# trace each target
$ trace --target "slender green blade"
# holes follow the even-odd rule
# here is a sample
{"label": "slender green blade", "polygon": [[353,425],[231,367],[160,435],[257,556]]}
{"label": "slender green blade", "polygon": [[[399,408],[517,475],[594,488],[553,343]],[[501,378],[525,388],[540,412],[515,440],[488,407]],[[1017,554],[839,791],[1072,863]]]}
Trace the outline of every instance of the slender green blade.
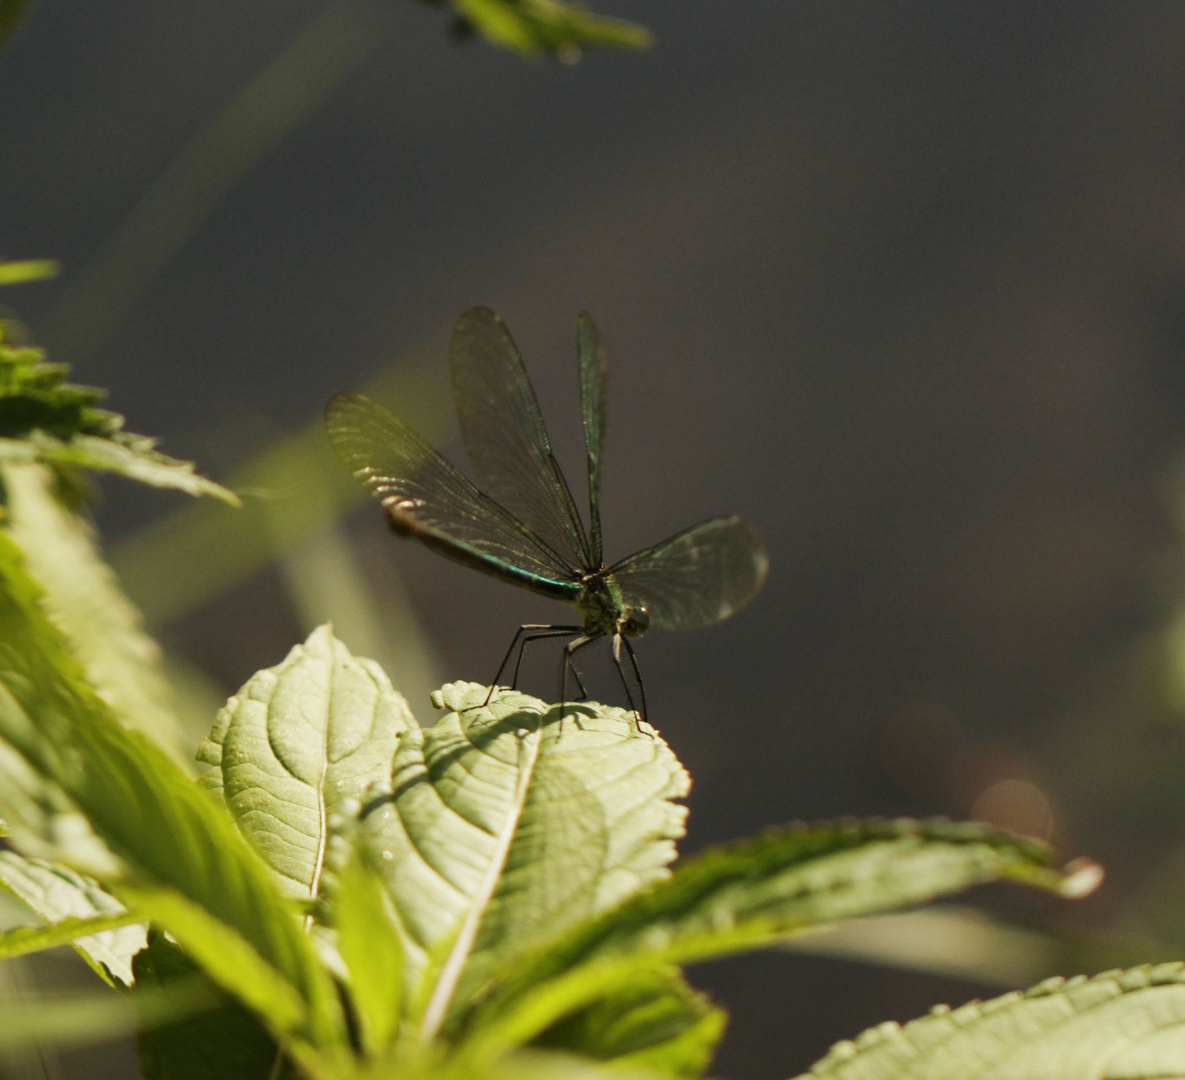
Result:
{"label": "slender green blade", "polygon": [[161,668],[161,648],[144,632],[141,616],[120,589],[118,582],[100,554],[95,533],[84,519],[68,511],[52,493],[52,475],[46,467],[36,466],[0,466],[0,475],[6,494],[7,532],[23,550],[29,572],[43,589],[43,607],[83,666],[90,681],[123,722],[149,736],[181,762],[181,733],[173,708],[173,694]]}
{"label": "slender green blade", "polygon": [[581,312],[578,318],[578,353],[582,422],[587,455],[590,519],[591,565],[595,568],[601,565],[603,558],[603,544],[599,505],[600,467],[603,439],[607,421],[607,359],[599,331],[588,312]]}
{"label": "slender green blade", "polygon": [[473,1052],[496,1054],[533,1041],[564,1018],[580,1013],[671,964],[684,964],[775,945],[826,924],[917,904],[978,884],[1003,880],[1045,888],[1071,898],[1087,894],[1101,879],[1097,865],[1086,863],[1055,871],[1051,851],[1041,843],[976,824],[876,820],[838,822],[792,828],[703,853],[678,866],[671,877],[597,918],[576,927],[560,939],[500,969],[502,985],[474,1010],[466,1036]]}
{"label": "slender green blade", "polygon": [[656,545],[626,558],[611,568],[628,606],[645,607],[652,627],[667,630],[692,630],[707,627],[731,616],[758,593],[768,571],[768,554],[757,532],[737,516],[714,518],[696,525]]}
{"label": "slender green blade", "polygon": [[570,579],[569,569],[510,513],[482,493],[411,428],[375,402],[360,394],[337,394],[326,406],[326,429],[334,451],[361,484],[384,505],[396,530],[412,536],[450,558],[492,575],[555,598],[573,600],[581,588]]}
{"label": "slender green blade", "polygon": [[36,859],[27,859],[12,851],[2,851],[0,855],[0,886],[6,889],[52,926],[85,920],[122,919],[126,925],[91,930],[83,937],[72,936],[71,943],[103,978],[110,982],[116,979],[128,986],[133,982],[132,959],[145,944],[145,927],[139,924],[127,925],[131,921],[124,905],[100,887],[97,882],[66,867]]}
{"label": "slender green blade", "polygon": [[589,1007],[565,1018],[538,1037],[532,1046],[572,1052],[601,1061],[612,1062],[615,1070],[628,1066],[651,1070],[660,1076],[699,1077],[708,1066],[727,1023],[727,1014],[690,987],[676,967],[638,972],[619,993],[602,998]]}
{"label": "slender green blade", "polygon": [[404,959],[403,945],[393,918],[391,903],[378,875],[369,865],[361,852],[356,851],[338,876],[332,903],[333,920],[337,931],[338,950],[349,973],[350,1000],[362,1047],[367,1054],[378,1056],[388,1049],[400,1030]]}
{"label": "slender green blade", "polygon": [[573,499],[552,450],[536,397],[517,347],[503,321],[488,308],[474,307],[459,316],[450,343],[450,366],[454,398],[461,432],[478,484],[528,528],[573,571],[590,566],[590,550]]}

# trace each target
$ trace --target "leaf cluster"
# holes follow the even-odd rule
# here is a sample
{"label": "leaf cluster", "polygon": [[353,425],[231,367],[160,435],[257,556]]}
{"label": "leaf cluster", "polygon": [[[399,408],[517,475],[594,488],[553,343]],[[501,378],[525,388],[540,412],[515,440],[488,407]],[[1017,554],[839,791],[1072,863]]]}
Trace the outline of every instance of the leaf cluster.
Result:
{"label": "leaf cluster", "polygon": [[[36,1040],[79,1041],[134,1028],[146,1078],[374,1078],[696,1076],[706,1070],[727,1023],[725,1013],[691,985],[686,968],[702,961],[782,944],[836,923],[916,905],[984,882],[1011,882],[1073,898],[1091,891],[1101,875],[1092,863],[1059,869],[1046,845],[971,823],[866,820],[794,825],[677,861],[690,778],[659,733],[622,710],[587,702],[560,708],[514,691],[457,681],[435,692],[436,722],[422,725],[379,665],[353,655],[327,626],[246,683],[219,712],[197,756],[206,770],[196,783],[172,750],[168,702],[158,693],[158,656],[80,521],[52,495],[52,477],[34,454],[31,464],[1,463],[6,502],[0,533],[0,807],[8,849],[0,852],[0,887],[23,903],[33,921],[0,934],[0,960],[70,943],[108,985],[90,996],[41,1002],[2,1027],[0,1053]],[[1165,1076],[1185,1071],[1185,975],[1177,964],[1043,984],[1030,992],[882,1028],[835,1048],[814,1073],[850,1077],[1076,1075],[1113,1064],[1124,1077]],[[10,386],[76,418],[59,432],[30,427],[11,441],[35,444],[38,432],[68,444],[108,422],[93,392],[71,386],[38,353],[12,361]]]}

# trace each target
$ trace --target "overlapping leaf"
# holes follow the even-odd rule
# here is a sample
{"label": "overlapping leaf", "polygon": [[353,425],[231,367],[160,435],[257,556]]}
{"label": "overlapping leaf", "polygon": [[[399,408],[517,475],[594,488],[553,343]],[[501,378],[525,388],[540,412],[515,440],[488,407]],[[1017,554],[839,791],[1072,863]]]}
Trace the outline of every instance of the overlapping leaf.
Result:
{"label": "overlapping leaf", "polygon": [[[0,533],[0,739],[6,754],[74,804],[91,829],[143,881],[156,883],[135,899],[135,906],[191,947],[207,929],[196,925],[204,918],[243,942],[242,956],[254,955],[289,986],[302,1004],[298,1030],[314,1043],[331,1044],[342,1036],[335,992],[300,927],[294,909],[280,897],[265,866],[240,838],[230,818],[180,773],[159,749],[117,723],[107,707],[91,692],[60,637],[41,611],[38,589],[25,572],[19,552],[8,537]],[[130,882],[120,879],[113,891],[130,890]],[[29,830],[41,823],[25,822]]]}
{"label": "overlapping leaf", "polygon": [[[9,891],[58,932],[53,938],[47,934],[42,938],[39,948],[70,942],[105,979],[113,978],[128,986],[133,982],[132,959],[145,943],[145,927],[141,924],[126,925],[129,915],[125,905],[105,891],[93,880],[62,866],[23,857],[12,851],[0,851],[0,886]],[[110,920],[114,925],[96,931],[93,925],[87,934],[83,924],[95,924],[97,920]],[[71,929],[63,937],[63,929],[67,923]]]}
{"label": "overlapping leaf", "polygon": [[181,737],[172,708],[172,692],[160,668],[160,648],[143,630],[141,617],[122,591],[99,553],[91,528],[52,496],[50,472],[40,465],[0,467],[0,475],[7,498],[5,528],[25,554],[26,566],[42,588],[46,613],[66,638],[75,657],[80,661],[93,688],[125,723],[142,732],[176,754]]}
{"label": "overlapping leaf", "polygon": [[1102,1080],[1165,1080],[1185,1076],[1185,964],[1172,963],[1104,973],[1093,978],[1050,979],[1024,993],[1015,992],[987,1002],[973,1002],[956,1009],[937,1007],[929,1015],[903,1026],[886,1022],[851,1041],[839,1043],[803,1077],[837,1080],[987,1080],[1076,1080],[1086,1076]]}
{"label": "overlapping leaf", "polygon": [[451,710],[430,729],[411,728],[402,736],[387,788],[372,799],[359,833],[384,877],[402,930],[413,1011],[423,1010],[422,1031],[435,1032],[457,997],[464,999],[500,961],[620,902],[640,888],[666,877],[676,838],[682,834],[685,809],[669,801],[687,794],[689,779],[665,743],[622,710],[593,705],[571,706],[561,728],[556,711],[537,699],[513,692],[497,691],[486,706],[488,687],[456,682],[437,694],[437,703]]}
{"label": "overlapping leaf", "polygon": [[290,896],[307,900],[318,896],[330,832],[330,819],[348,799],[357,803],[371,786],[387,781],[399,736],[415,725],[404,698],[394,691],[382,670],[369,660],[356,658],[324,625],[313,632],[304,645],[296,646],[280,665],[256,673],[220,712],[211,733],[198,752],[199,760],[212,766],[200,782],[225,802],[241,829],[270,863]]}

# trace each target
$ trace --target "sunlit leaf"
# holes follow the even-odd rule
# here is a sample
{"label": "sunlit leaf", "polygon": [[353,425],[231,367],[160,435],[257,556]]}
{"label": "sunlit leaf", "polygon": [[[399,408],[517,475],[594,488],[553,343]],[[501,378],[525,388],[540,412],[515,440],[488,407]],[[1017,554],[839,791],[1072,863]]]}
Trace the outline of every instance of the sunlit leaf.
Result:
{"label": "sunlit leaf", "polygon": [[565,1016],[585,1008],[660,964],[685,963],[761,948],[830,922],[916,904],[984,882],[1003,880],[1032,885],[1068,895],[1083,895],[1101,879],[1094,864],[1083,864],[1064,874],[1052,868],[1052,853],[1045,845],[980,825],[903,821],[838,822],[790,829],[707,852],[680,865],[671,878],[601,917],[571,931],[565,939],[504,970],[504,983],[475,1014],[478,1037],[493,1049],[528,1043]]}
{"label": "sunlit leaf", "polygon": [[866,1032],[855,1040],[839,1043],[803,1077],[837,1080],[979,1080],[1074,1080],[1087,1076],[1103,1080],[1147,1080],[1185,1076],[1185,964],[1173,963],[1105,973],[1092,978],[1050,979],[1024,993],[1015,992],[987,1002],[973,1002],[956,1009],[938,1006],[929,1015],[905,1025],[888,1022]]}
{"label": "sunlit leaf", "polygon": [[154,439],[123,431],[123,417],[98,406],[105,396],[103,391],[66,382],[67,366],[45,362],[43,351],[5,341],[10,325],[0,318],[0,464],[44,463],[59,470],[82,469],[118,473],[154,486],[174,488],[195,495],[212,495],[237,506],[239,500],[232,492],[196,474],[191,463],[179,461],[157,451]]}
{"label": "sunlit leaf", "polygon": [[66,939],[106,978],[113,977],[128,986],[133,982],[132,959],[145,944],[145,927],[130,916],[124,904],[106,892],[94,881],[66,867],[32,859],[26,859],[11,851],[0,851],[0,884],[50,925],[52,930],[68,922],[74,924],[97,920],[109,920],[112,925],[81,937],[72,932]]}
{"label": "sunlit leaf", "polygon": [[277,666],[256,673],[220,712],[210,735],[198,751],[199,760],[213,766],[201,779],[202,785],[225,801],[241,830],[272,865],[288,895],[306,900],[318,896],[332,818],[346,800],[358,801],[372,785],[389,780],[392,758],[401,734],[415,723],[402,696],[395,692],[383,672],[370,661],[353,657],[328,627],[320,627]]}
{"label": "sunlit leaf", "polygon": [[687,794],[689,779],[664,742],[622,710],[590,704],[571,706],[561,734],[557,710],[519,692],[497,691],[485,707],[488,688],[467,682],[446,685],[436,701],[451,710],[430,729],[410,728],[400,740],[387,788],[373,796],[358,831],[393,898],[404,940],[412,1014],[422,1011],[421,1032],[438,1031],[455,999],[463,1000],[503,960],[665,877],[687,811],[669,801]]}
{"label": "sunlit leaf", "polygon": [[68,511],[51,493],[52,476],[43,466],[19,467],[0,468],[7,499],[5,527],[24,553],[27,568],[42,588],[46,613],[65,636],[76,658],[81,662],[92,686],[126,724],[141,731],[178,756],[180,733],[172,708],[172,693],[160,667],[160,648],[143,630],[140,615],[126,597],[98,551],[93,532],[79,516]]}
{"label": "sunlit leaf", "polygon": [[206,794],[198,790],[157,747],[117,723],[108,708],[88,688],[80,669],[41,610],[39,591],[25,572],[18,548],[0,532],[0,739],[33,773],[59,788],[77,807],[92,830],[144,880],[172,889],[239,935],[268,964],[283,976],[307,1005],[307,1036],[316,1042],[333,1042],[341,1037],[341,1021],[334,992],[298,922],[296,911],[281,898],[264,863],[246,846],[229,817]]}
{"label": "sunlit leaf", "polygon": [[350,998],[363,1050],[372,1055],[379,1055],[388,1048],[399,1031],[403,973],[403,946],[390,912],[390,900],[377,876],[360,856],[354,856],[338,874],[332,905],[338,948],[349,973]]}

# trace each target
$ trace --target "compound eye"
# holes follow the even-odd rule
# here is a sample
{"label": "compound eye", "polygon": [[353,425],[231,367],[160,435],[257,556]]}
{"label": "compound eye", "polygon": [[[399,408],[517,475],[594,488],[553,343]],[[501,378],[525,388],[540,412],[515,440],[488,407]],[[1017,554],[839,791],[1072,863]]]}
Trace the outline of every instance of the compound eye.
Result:
{"label": "compound eye", "polygon": [[640,606],[630,610],[625,629],[626,636],[639,636],[647,630],[650,624],[650,617],[645,607]]}

